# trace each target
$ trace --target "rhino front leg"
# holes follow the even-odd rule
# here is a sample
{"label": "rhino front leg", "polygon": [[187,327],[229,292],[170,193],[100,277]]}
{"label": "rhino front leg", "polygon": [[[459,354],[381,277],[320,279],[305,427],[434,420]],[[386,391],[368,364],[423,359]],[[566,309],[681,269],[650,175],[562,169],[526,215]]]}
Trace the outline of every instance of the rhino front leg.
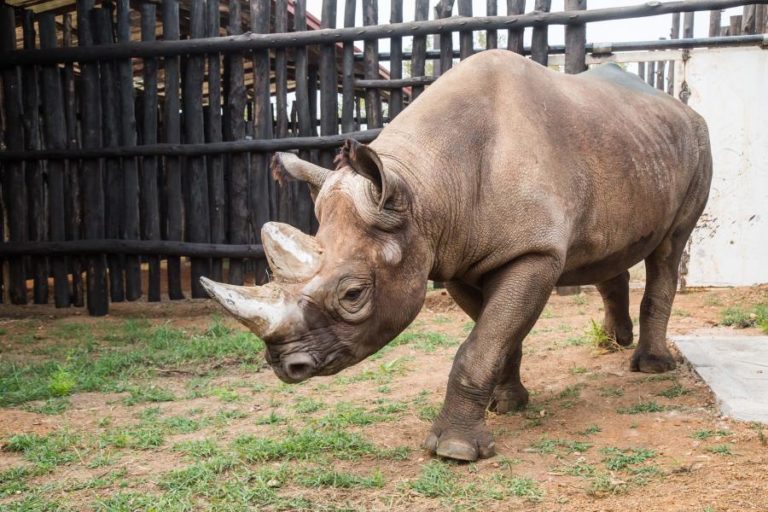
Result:
{"label": "rhino front leg", "polygon": [[519,348],[522,340],[532,327],[546,303],[561,271],[561,257],[537,254],[524,256],[485,276],[483,282],[484,303],[475,327],[457,352],[449,379],[444,404],[424,444],[425,448],[440,456],[460,460],[471,461],[494,455],[493,437],[484,425],[485,411],[501,374],[511,357]]}
{"label": "rhino front leg", "polygon": [[630,276],[628,270],[613,278],[597,284],[598,289],[603,300],[605,313],[603,328],[607,335],[611,337],[621,346],[628,346],[632,344],[633,338],[633,326],[629,311],[629,280]]}

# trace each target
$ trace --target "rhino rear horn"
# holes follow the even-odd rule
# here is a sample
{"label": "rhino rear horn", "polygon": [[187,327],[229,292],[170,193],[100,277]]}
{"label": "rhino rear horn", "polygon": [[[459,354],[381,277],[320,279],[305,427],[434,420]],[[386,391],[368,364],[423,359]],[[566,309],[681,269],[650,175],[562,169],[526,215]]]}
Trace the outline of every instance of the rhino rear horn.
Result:
{"label": "rhino rear horn", "polygon": [[331,171],[301,159],[297,156],[291,153],[283,152],[278,152],[274,154],[271,163],[271,170],[273,178],[281,184],[289,177],[306,182],[309,186],[313,202],[316,197],[323,184]]}
{"label": "rhino rear horn", "polygon": [[262,228],[261,235],[265,253],[274,277],[277,282],[295,283],[307,281],[317,273],[321,262],[322,248],[315,238],[287,224],[276,222],[266,222]]}

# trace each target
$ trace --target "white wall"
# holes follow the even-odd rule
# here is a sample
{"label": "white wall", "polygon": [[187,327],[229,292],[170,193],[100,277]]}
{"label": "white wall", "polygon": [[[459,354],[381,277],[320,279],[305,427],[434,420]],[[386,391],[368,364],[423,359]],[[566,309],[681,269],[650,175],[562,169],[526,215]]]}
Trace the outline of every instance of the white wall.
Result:
{"label": "white wall", "polygon": [[681,80],[685,80],[691,92],[688,104],[707,120],[713,152],[714,174],[708,206],[692,236],[687,282],[688,286],[707,286],[748,285],[768,283],[768,51],[754,48],[695,49],[687,62],[677,62],[676,89],[679,93]]}

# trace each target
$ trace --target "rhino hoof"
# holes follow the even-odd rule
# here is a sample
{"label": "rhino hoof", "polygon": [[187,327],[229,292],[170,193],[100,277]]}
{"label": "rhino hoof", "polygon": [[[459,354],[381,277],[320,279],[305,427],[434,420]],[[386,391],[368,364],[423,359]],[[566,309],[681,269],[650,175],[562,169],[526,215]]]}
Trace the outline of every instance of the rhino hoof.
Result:
{"label": "rhino hoof", "polygon": [[478,460],[480,458],[488,458],[495,455],[495,444],[491,435],[483,432],[479,435],[474,435],[469,433],[455,434],[451,434],[445,433],[439,436],[432,432],[427,436],[423,446],[426,450],[441,457],[456,460],[471,462]]}
{"label": "rhino hoof", "polygon": [[524,409],[527,405],[529,400],[529,392],[521,385],[511,388],[505,388],[498,386],[494,391],[488,407],[489,411],[499,414],[503,414]]}
{"label": "rhino hoof", "polygon": [[647,353],[641,353],[635,352],[631,360],[630,367],[632,371],[647,373],[662,373],[676,369],[676,363],[671,354],[663,354],[659,355]]}

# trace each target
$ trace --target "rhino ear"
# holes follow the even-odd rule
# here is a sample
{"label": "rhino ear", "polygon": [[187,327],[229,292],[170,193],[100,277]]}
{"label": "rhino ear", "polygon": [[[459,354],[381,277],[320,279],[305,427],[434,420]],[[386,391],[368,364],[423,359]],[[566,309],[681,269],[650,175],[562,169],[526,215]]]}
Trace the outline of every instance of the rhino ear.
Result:
{"label": "rhino ear", "polygon": [[353,139],[347,139],[342,149],[340,156],[342,161],[346,163],[357,173],[371,181],[378,194],[378,208],[380,212],[389,200],[396,194],[398,186],[398,178],[390,172],[385,169],[376,151],[369,146],[361,144]]}

